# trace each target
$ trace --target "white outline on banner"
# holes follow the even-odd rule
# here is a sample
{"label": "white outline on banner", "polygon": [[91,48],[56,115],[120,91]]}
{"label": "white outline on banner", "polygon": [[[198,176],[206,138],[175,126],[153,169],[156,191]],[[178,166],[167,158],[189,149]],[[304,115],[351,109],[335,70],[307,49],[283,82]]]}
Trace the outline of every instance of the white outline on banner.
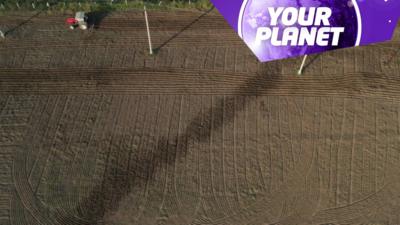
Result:
{"label": "white outline on banner", "polygon": [[358,26],[357,37],[356,41],[355,46],[359,46],[361,41],[362,31],[362,20],[360,10],[358,5],[357,0],[352,0],[353,5],[355,9],[357,16]]}
{"label": "white outline on banner", "polygon": [[[352,0],[353,5],[355,9],[357,17],[357,27],[358,25],[357,36],[355,46],[359,46],[361,41],[362,31],[362,19],[360,10],[358,5],[357,0]],[[246,7],[249,0],[244,0],[241,7],[238,22],[238,32],[239,36],[243,39],[242,27],[243,17],[244,11]]]}
{"label": "white outline on banner", "polygon": [[244,2],[242,4],[240,11],[238,23],[238,32],[239,36],[243,39],[242,30],[242,23],[244,11],[248,2],[248,0],[244,0]]}

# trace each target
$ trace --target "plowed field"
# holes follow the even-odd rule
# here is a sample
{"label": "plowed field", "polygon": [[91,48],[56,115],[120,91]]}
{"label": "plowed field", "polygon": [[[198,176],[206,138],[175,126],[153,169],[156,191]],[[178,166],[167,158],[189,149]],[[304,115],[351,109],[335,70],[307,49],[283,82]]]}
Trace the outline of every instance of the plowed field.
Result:
{"label": "plowed field", "polygon": [[7,30],[14,28],[0,44],[0,225],[7,225],[227,225],[264,225],[268,224],[291,225],[400,225],[400,32],[398,28],[393,40],[382,44],[341,50],[310,56],[303,76],[295,76],[302,58],[277,61],[260,64],[218,13],[214,10],[210,12],[184,11],[165,12],[149,11],[150,22],[156,56],[147,54],[147,40],[143,14],[135,11],[107,14],[91,31],[69,30],[64,23],[66,16],[39,14],[35,16],[14,14],[0,17],[0,25]]}

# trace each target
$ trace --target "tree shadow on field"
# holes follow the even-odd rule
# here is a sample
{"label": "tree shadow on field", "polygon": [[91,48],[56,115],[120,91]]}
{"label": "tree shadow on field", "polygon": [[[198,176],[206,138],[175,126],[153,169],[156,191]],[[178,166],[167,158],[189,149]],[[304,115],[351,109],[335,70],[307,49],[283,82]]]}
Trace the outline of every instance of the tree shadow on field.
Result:
{"label": "tree shadow on field", "polygon": [[90,12],[87,13],[88,19],[88,27],[95,29],[97,29],[101,26],[100,25],[104,18],[108,16],[111,12],[111,10],[106,8],[105,8],[103,9],[102,9]]}
{"label": "tree shadow on field", "polygon": [[159,46],[153,49],[153,50],[156,54],[158,52],[165,46],[180,35],[181,34],[192,26],[200,20],[205,16],[209,14],[215,7],[213,6],[212,8],[206,11],[190,23],[183,28],[177,33],[168,39]]}
{"label": "tree shadow on field", "polygon": [[37,12],[26,20],[25,20],[14,27],[13,27],[10,29],[4,32],[4,36],[7,37],[7,35],[11,34],[12,33],[21,27],[28,23],[32,20],[37,17],[46,10],[43,9]]}
{"label": "tree shadow on field", "polygon": [[267,65],[263,72],[260,72],[251,77],[240,86],[232,95],[219,98],[208,110],[198,112],[196,116],[187,124],[181,135],[170,138],[167,136],[161,136],[156,143],[154,149],[145,144],[139,151],[147,153],[143,156],[132,157],[130,167],[132,171],[128,171],[111,159],[118,157],[118,151],[108,153],[117,155],[108,155],[106,162],[107,167],[101,184],[95,187],[91,193],[85,199],[81,201],[76,210],[79,217],[73,215],[63,216],[56,218],[60,224],[69,224],[90,225],[105,224],[101,220],[107,215],[111,215],[118,209],[119,203],[125,199],[129,195],[133,195],[138,194],[133,191],[135,185],[139,187],[144,183],[152,182],[158,172],[158,168],[162,165],[166,163],[174,165],[178,158],[170,156],[184,156],[190,150],[188,144],[194,140],[198,143],[204,142],[208,142],[213,131],[220,129],[226,124],[231,123],[237,114],[245,109],[256,98],[242,98],[238,101],[237,96],[257,96],[261,93],[266,94],[277,85],[279,78],[268,74],[279,74],[280,70],[278,64],[271,63],[271,68]]}
{"label": "tree shadow on field", "polygon": [[313,56],[309,62],[305,64],[303,68],[303,72],[306,71],[309,66],[311,66],[311,64],[313,64],[316,60],[322,56],[322,53],[318,54],[313,55]]}

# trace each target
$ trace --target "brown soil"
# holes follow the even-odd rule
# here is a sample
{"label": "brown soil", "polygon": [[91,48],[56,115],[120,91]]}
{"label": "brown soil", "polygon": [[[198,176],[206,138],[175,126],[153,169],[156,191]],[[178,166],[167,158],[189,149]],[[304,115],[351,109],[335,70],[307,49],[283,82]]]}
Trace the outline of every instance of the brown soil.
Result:
{"label": "brown soil", "polygon": [[8,34],[6,40],[0,40],[0,225],[165,225],[195,225],[204,224],[227,225],[322,225],[368,224],[373,225],[400,225],[400,28],[392,41],[378,45],[340,50],[311,56],[303,77],[295,75],[302,58],[289,59],[260,64],[217,12],[176,11],[178,12],[149,12],[154,45],[158,52],[156,56],[148,56],[143,15],[139,12],[114,13],[108,15],[91,31],[69,31],[64,22],[66,16],[26,15],[0,16],[1,25],[6,24],[7,29],[22,25]]}

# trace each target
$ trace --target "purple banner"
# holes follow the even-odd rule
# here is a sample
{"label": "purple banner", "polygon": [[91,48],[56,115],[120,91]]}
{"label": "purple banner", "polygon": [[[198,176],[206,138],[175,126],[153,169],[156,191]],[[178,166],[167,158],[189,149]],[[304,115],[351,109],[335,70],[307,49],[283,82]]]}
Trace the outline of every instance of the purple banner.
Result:
{"label": "purple banner", "polygon": [[274,0],[229,0],[212,0],[215,6],[259,59],[263,62],[342,48],[363,45],[390,40],[393,34],[400,16],[400,0]]}

